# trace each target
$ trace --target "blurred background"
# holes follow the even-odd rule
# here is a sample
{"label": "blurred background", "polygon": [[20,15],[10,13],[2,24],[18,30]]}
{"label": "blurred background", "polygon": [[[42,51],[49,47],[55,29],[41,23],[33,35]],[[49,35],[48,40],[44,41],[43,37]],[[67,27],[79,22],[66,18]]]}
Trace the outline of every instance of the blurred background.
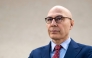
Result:
{"label": "blurred background", "polygon": [[44,18],[46,17],[49,10],[51,8],[56,5],[61,5],[67,8],[71,11],[73,15],[73,19],[75,20],[75,24],[73,29],[71,31],[70,36],[77,42],[82,43],[88,45],[92,45],[92,0],[0,0],[0,58],[28,58],[30,52],[34,49],[41,46],[46,45],[48,44],[51,39],[49,38],[46,27]]}

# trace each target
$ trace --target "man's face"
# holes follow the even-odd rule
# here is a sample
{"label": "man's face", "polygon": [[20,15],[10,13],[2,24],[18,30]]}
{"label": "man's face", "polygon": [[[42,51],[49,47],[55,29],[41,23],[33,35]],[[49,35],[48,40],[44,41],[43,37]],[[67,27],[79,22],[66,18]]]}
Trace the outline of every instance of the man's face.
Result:
{"label": "man's face", "polygon": [[[48,23],[46,24],[48,29],[48,33],[51,38],[55,40],[58,40],[66,38],[69,36],[69,31],[70,31],[72,27],[71,26],[71,21],[73,21],[68,18],[63,18],[63,21],[62,19],[60,23],[59,21],[59,23],[54,20],[56,19],[53,19],[51,23]],[[51,11],[53,12],[49,12],[47,16],[47,17],[51,18],[55,18],[59,16],[67,17],[65,13],[64,12],[56,11]]]}

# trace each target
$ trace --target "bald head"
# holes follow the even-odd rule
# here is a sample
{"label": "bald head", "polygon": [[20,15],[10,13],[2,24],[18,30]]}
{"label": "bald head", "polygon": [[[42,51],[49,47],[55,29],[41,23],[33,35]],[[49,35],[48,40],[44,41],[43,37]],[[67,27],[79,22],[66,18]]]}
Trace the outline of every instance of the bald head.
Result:
{"label": "bald head", "polygon": [[49,16],[53,14],[53,16],[55,12],[56,14],[54,15],[61,14],[63,15],[61,16],[72,18],[72,15],[70,11],[66,8],[62,6],[56,6],[52,7],[48,13],[48,17]]}

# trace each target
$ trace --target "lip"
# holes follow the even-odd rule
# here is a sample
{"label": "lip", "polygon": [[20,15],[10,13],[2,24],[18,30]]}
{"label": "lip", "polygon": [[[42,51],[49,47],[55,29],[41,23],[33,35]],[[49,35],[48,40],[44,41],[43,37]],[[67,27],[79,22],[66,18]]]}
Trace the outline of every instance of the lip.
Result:
{"label": "lip", "polygon": [[53,31],[49,31],[53,34],[55,34],[59,32],[60,31],[55,30],[51,30]]}

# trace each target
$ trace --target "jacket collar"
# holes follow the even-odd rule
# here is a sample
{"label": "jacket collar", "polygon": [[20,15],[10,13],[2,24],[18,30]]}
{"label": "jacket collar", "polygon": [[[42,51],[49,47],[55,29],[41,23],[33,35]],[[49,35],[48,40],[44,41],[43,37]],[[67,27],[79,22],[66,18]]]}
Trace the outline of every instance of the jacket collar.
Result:
{"label": "jacket collar", "polygon": [[50,51],[51,53],[51,41],[49,44],[43,47],[42,51],[41,55],[42,53],[42,58],[51,58]]}
{"label": "jacket collar", "polygon": [[[75,58],[77,54],[78,54],[81,49],[81,47],[79,47],[77,43],[71,39],[71,41],[69,45],[66,53],[64,58]],[[51,41],[48,45],[43,47],[42,50],[42,54],[41,52],[42,58],[51,58],[50,51],[51,53]]]}
{"label": "jacket collar", "polygon": [[64,58],[75,58],[77,54],[78,54],[81,49],[82,48],[78,46],[78,44],[74,41],[72,39],[70,43],[67,51]]}

